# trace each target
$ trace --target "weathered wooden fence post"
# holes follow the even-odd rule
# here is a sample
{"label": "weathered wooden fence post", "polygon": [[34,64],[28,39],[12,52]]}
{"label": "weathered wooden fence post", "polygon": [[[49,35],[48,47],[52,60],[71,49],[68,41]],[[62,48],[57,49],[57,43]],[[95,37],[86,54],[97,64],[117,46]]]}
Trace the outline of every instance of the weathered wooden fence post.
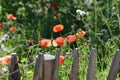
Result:
{"label": "weathered wooden fence post", "polygon": [[53,73],[52,80],[58,80],[58,74],[59,62],[60,50],[59,48],[56,53],[55,61],[54,62]]}
{"label": "weathered wooden fence post", "polygon": [[78,80],[78,76],[79,68],[79,56],[78,49],[75,49],[71,52],[73,52],[73,57],[74,57],[71,70],[69,77],[69,80]]}
{"label": "weathered wooden fence post", "polygon": [[39,54],[37,60],[36,61],[34,73],[33,80],[43,80],[43,67],[44,59],[44,55],[43,54]]}
{"label": "weathered wooden fence post", "polygon": [[52,74],[53,66],[55,58],[54,56],[46,54],[39,54],[36,62],[35,69],[34,73],[33,80],[51,80],[52,78]]}
{"label": "weathered wooden fence post", "polygon": [[109,73],[107,80],[116,80],[117,74],[120,68],[120,50],[117,50],[113,58],[113,59]]}
{"label": "weathered wooden fence post", "polygon": [[10,64],[9,73],[8,80],[20,80],[20,71],[17,60],[17,54],[12,54],[11,63]]}
{"label": "weathered wooden fence post", "polygon": [[52,76],[53,74],[52,73],[55,59],[55,57],[51,55],[46,55],[48,54],[45,55],[44,53],[44,79],[42,80],[52,80]]}
{"label": "weathered wooden fence post", "polygon": [[93,48],[91,51],[89,59],[88,70],[87,76],[87,80],[94,80],[95,79],[95,75],[96,65],[96,49]]}
{"label": "weathered wooden fence post", "polygon": [[60,50],[57,50],[56,57],[52,56],[53,55],[43,54],[39,54],[39,55],[36,62],[35,69],[34,73],[33,80],[58,80],[58,74],[59,60]]}

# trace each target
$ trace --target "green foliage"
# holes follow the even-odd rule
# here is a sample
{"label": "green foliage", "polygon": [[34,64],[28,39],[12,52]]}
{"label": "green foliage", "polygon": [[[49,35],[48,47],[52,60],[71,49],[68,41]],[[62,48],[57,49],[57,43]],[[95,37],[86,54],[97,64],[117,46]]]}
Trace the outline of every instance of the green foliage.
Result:
{"label": "green foliage", "polygon": [[[19,63],[20,67],[26,66],[27,65],[28,66],[21,70],[22,76],[22,80],[28,80],[32,77],[35,65],[34,65],[36,58],[37,55],[41,52],[43,52],[47,54],[55,55],[55,53],[58,47],[51,46],[49,47],[44,48],[40,47],[38,43],[39,39],[54,39],[60,36],[66,37],[69,35],[75,34],[78,30],[83,30],[87,32],[86,36],[82,38],[77,38],[76,42],[71,44],[67,42],[62,46],[59,47],[62,51],[61,55],[65,56],[65,60],[64,64],[60,65],[59,72],[59,76],[60,74],[59,80],[67,80],[71,67],[73,57],[72,56],[72,52],[69,56],[65,54],[67,50],[68,51],[72,49],[77,47],[79,49],[80,59],[79,80],[84,80],[86,79],[88,60],[90,51],[93,47],[97,49],[97,59],[96,64],[97,62],[96,80],[105,80],[107,77],[109,71],[112,58],[116,50],[120,48],[120,10],[119,5],[120,7],[120,1],[118,0],[64,0],[29,0],[31,1],[25,0],[0,0],[0,21],[3,25],[3,26],[2,30],[0,27],[0,57],[10,54],[13,52],[17,52],[19,59]],[[53,26],[57,24],[62,24],[64,25],[64,29],[62,32],[58,33],[54,33],[53,30]],[[18,19],[16,20],[8,20],[7,17],[8,14],[12,14]],[[3,72],[2,77],[0,74],[0,79],[7,80],[6,77],[8,75],[8,71],[4,73]],[[81,11],[85,11],[85,15],[84,16],[76,14],[76,12],[79,8]],[[16,30],[17,31],[11,32],[9,30],[11,26],[16,26]],[[33,45],[28,45],[28,40],[34,40],[34,41]],[[5,35],[8,35],[8,39],[7,37],[5,41],[2,40]],[[5,66],[6,66],[10,65],[2,65],[2,67],[0,63],[0,70]]]}

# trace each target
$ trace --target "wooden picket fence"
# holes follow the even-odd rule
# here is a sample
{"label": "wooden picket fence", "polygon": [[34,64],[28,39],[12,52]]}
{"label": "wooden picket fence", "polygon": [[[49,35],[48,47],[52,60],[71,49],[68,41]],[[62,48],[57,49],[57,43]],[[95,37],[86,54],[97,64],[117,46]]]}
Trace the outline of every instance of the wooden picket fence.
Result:
{"label": "wooden picket fence", "polygon": [[[58,70],[59,66],[58,62],[59,62],[60,51],[59,48],[56,52],[56,56],[55,57],[50,55],[40,54],[39,54],[37,59],[36,61],[34,73],[33,78],[33,80],[58,80]],[[117,74],[119,70],[120,66],[120,50],[117,50],[113,58],[110,70],[108,75],[107,80],[116,80]],[[96,49],[93,48],[91,51],[89,59],[89,61],[87,75],[87,80],[95,80],[96,64]],[[70,73],[69,74],[69,80],[78,80],[79,62],[79,56],[78,49],[75,49],[71,52],[73,52],[73,61]],[[14,54],[12,56],[9,72],[10,73],[8,79],[9,80],[20,80],[20,71],[17,61],[17,56],[18,55]]]}

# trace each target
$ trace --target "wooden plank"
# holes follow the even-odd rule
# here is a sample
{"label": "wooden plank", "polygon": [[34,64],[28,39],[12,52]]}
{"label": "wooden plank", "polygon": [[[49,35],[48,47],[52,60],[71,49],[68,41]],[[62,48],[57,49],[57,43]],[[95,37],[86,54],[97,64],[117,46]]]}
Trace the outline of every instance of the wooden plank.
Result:
{"label": "wooden plank", "polygon": [[52,80],[52,72],[55,59],[55,56],[50,55],[46,54],[44,54],[44,80]]}
{"label": "wooden plank", "polygon": [[96,65],[96,49],[92,48],[89,59],[88,70],[87,76],[87,80],[94,80],[95,79],[95,75]]}
{"label": "wooden plank", "polygon": [[44,64],[43,66],[44,62],[44,55],[43,54],[39,54],[37,60],[36,61],[34,73],[33,80],[43,80],[43,68]]}
{"label": "wooden plank", "polygon": [[117,74],[120,68],[120,50],[117,50],[113,58],[113,59],[109,73],[107,80],[116,80]]}
{"label": "wooden plank", "polygon": [[11,61],[10,65],[9,72],[8,80],[20,80],[20,71],[17,60],[17,54],[15,53],[16,54],[12,54]]}
{"label": "wooden plank", "polygon": [[55,62],[54,61],[53,71],[53,75],[52,80],[58,80],[58,74],[59,62],[60,50],[59,48],[56,53]]}
{"label": "wooden plank", "polygon": [[78,80],[78,76],[79,66],[79,56],[78,49],[75,49],[71,52],[73,52],[73,57],[74,57],[71,70],[69,77],[69,80]]}

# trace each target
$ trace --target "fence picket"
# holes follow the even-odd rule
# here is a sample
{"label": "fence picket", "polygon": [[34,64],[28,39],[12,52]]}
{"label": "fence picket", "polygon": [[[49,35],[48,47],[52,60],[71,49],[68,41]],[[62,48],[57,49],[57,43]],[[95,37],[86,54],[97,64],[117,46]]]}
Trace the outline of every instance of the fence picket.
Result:
{"label": "fence picket", "polygon": [[54,68],[53,69],[55,58],[54,56],[46,54],[44,54],[44,79],[42,80],[52,80],[52,72]]}
{"label": "fence picket", "polygon": [[53,75],[52,80],[58,80],[58,74],[59,62],[60,50],[59,48],[56,53],[55,60],[53,68]]}
{"label": "fence picket", "polygon": [[17,60],[17,54],[12,54],[11,61],[10,65],[9,72],[8,80],[20,80],[20,71]]}
{"label": "fence picket", "polygon": [[43,54],[39,54],[37,59],[36,62],[34,73],[33,80],[43,80],[43,68],[44,64],[43,66],[44,60],[44,58]]}
{"label": "fence picket", "polygon": [[113,58],[113,59],[109,73],[107,80],[116,80],[117,74],[120,68],[120,50],[117,50]]}
{"label": "fence picket", "polygon": [[94,80],[95,79],[95,75],[96,65],[96,49],[93,48],[91,51],[89,59],[88,70],[87,76],[87,80]]}
{"label": "fence picket", "polygon": [[[45,54],[39,54],[37,59],[36,60],[35,68],[33,78],[32,80],[58,80],[58,74],[59,64],[59,60],[60,52],[61,52],[59,48],[56,52],[56,56],[55,57],[51,55]],[[18,65],[17,59],[17,55],[16,54],[12,54],[11,62],[10,64],[9,73],[8,80],[20,80],[21,75],[20,74],[20,69]],[[120,50],[117,50],[113,58],[110,70],[108,75],[107,80],[116,80],[117,74],[120,68]],[[87,75],[87,80],[93,80],[95,79],[96,65],[96,51],[97,53],[96,49],[92,48],[89,59],[88,69],[87,72],[88,72]],[[73,55],[73,61],[71,69],[69,76],[69,80],[78,80],[79,64],[79,56],[78,49],[75,49],[72,51]]]}
{"label": "fence picket", "polygon": [[75,49],[71,52],[73,52],[73,57],[74,57],[71,70],[69,77],[69,80],[78,80],[78,76],[79,66],[79,56],[78,49]]}

